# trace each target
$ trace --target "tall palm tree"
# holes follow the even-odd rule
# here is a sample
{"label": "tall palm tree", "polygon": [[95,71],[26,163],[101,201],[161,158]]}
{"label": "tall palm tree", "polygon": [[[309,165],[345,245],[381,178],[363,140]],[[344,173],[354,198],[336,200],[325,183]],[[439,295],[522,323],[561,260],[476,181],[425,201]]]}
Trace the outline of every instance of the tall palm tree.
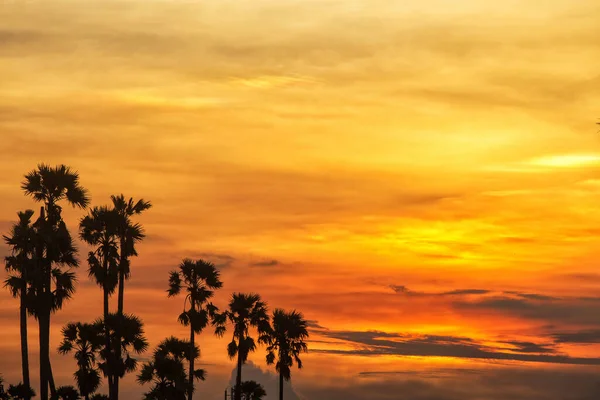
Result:
{"label": "tall palm tree", "polygon": [[74,207],[85,208],[89,202],[87,191],[80,185],[78,173],[63,165],[52,167],[41,163],[36,169],[26,174],[21,187],[25,194],[31,196],[35,201],[44,203],[40,215],[34,226],[38,233],[36,243],[36,260],[35,273],[33,278],[34,289],[32,293],[35,300],[33,311],[39,322],[40,362],[40,396],[42,400],[48,400],[48,384],[53,389],[52,375],[49,356],[50,348],[50,315],[62,307],[63,302],[71,296],[74,290],[74,274],[69,271],[63,271],[59,266],[76,267],[78,263],[75,257],[76,251],[71,237],[61,215],[62,209],[59,204],[63,200]]}
{"label": "tall palm tree", "polygon": [[262,400],[267,394],[263,386],[255,381],[243,381],[240,387],[240,390],[245,400]]}
{"label": "tall palm tree", "polygon": [[[184,361],[189,361],[199,357],[199,351],[198,347],[191,347],[188,341],[178,339],[174,337],[169,337],[160,343],[155,351],[151,360],[143,365],[140,373],[137,378],[138,382],[142,384],[153,382],[154,386],[145,395],[145,400],[185,400],[188,389],[188,385],[184,363]],[[205,371],[201,369],[193,370],[193,377],[198,380],[205,380]]]}
{"label": "tall palm tree", "polygon": [[279,400],[283,400],[283,388],[284,380],[289,381],[291,377],[291,368],[295,360],[299,369],[302,368],[302,362],[300,358],[300,354],[308,351],[306,341],[309,336],[307,326],[307,322],[301,313],[296,311],[287,312],[281,309],[275,309],[273,313],[272,322],[272,328],[269,335],[269,341],[267,349],[268,354],[266,358],[269,365],[276,363],[276,369],[279,374]]}
{"label": "tall palm tree", "polygon": [[20,326],[21,346],[22,374],[23,384],[30,388],[29,360],[28,355],[28,339],[27,316],[28,311],[27,302],[27,291],[29,283],[29,272],[32,268],[33,259],[35,251],[35,233],[31,221],[34,211],[30,210],[18,213],[19,221],[12,227],[9,235],[3,237],[6,243],[10,246],[12,254],[5,258],[6,265],[6,269],[9,273],[8,277],[5,281],[5,285],[10,291],[13,297],[19,297],[20,301]]}
{"label": "tall palm tree", "polygon": [[[80,238],[95,248],[88,253],[89,274],[103,290],[103,320],[107,322],[110,311],[109,306],[109,298],[115,291],[118,280],[119,248],[118,250],[118,225],[119,217],[115,210],[105,206],[92,208],[88,215],[80,220]],[[110,336],[108,332],[108,326],[104,325],[105,332],[104,336],[105,340],[103,351],[107,360],[114,357],[110,343]],[[115,375],[108,371],[107,375],[110,398],[114,397],[112,392]]]}
{"label": "tall palm tree", "polygon": [[[170,297],[178,295],[183,288],[187,293],[184,302],[184,310],[179,317],[179,322],[186,326],[190,326],[190,349],[195,348],[195,334],[200,334],[211,322],[214,326],[217,320],[218,308],[208,301],[214,296],[214,291],[222,287],[219,272],[213,263],[202,260],[193,261],[189,259],[184,259],[180,265],[179,270],[170,272],[168,295]],[[194,364],[195,358],[191,357],[189,362],[187,399],[192,400],[194,389]],[[190,308],[185,308],[188,303]]]}
{"label": "tall palm tree", "polygon": [[234,400],[241,400],[242,365],[247,361],[249,353],[255,351],[256,347],[256,343],[250,335],[250,329],[254,327],[258,332],[258,343],[268,343],[268,334],[270,330],[268,311],[267,307],[258,294],[250,294],[234,293],[227,309],[220,317],[229,320],[233,326],[233,336],[231,341],[228,346],[228,354],[231,359],[237,356],[237,371]]}
{"label": "tall palm tree", "polygon": [[[118,278],[118,305],[117,314],[120,320],[124,318],[124,281],[129,278],[130,272],[130,258],[137,255],[135,244],[140,241],[145,237],[142,226],[138,223],[133,223],[130,218],[134,215],[138,215],[151,207],[151,203],[141,199],[136,202],[131,198],[127,201],[123,194],[116,196],[111,196],[114,209],[118,216],[117,233],[119,237],[119,255]],[[118,363],[122,363],[121,343],[122,327],[117,324],[116,336],[115,357]],[[117,376],[113,382],[113,400],[118,400],[119,390],[119,377]]]}
{"label": "tall palm tree", "polygon": [[[107,359],[105,354],[101,351],[100,355],[103,361],[99,363],[100,369],[107,375],[111,373],[115,374],[115,379],[122,378],[126,373],[135,371],[137,368],[137,360],[131,356],[135,354],[141,354],[147,350],[148,346],[148,342],[145,336],[143,328],[143,323],[137,316],[130,314],[125,314],[121,319],[117,313],[110,313],[106,322],[106,326],[108,326],[109,338],[111,344],[111,348],[115,349],[117,345],[120,345],[121,354],[124,354],[124,360],[119,362],[113,358]],[[98,319],[93,324],[105,327],[105,321],[102,319]],[[105,331],[103,330],[101,334],[103,343],[105,341]],[[117,329],[120,329],[120,340],[117,340]]]}
{"label": "tall palm tree", "polygon": [[75,379],[81,395],[87,400],[97,390],[100,385],[101,381],[100,373],[97,366],[96,359],[96,355],[102,347],[102,333],[104,329],[103,325],[97,324],[79,323],[70,323],[65,326],[62,331],[63,335],[63,340],[58,350],[60,354],[67,354],[74,350],[74,355],[78,369],[74,374]]}

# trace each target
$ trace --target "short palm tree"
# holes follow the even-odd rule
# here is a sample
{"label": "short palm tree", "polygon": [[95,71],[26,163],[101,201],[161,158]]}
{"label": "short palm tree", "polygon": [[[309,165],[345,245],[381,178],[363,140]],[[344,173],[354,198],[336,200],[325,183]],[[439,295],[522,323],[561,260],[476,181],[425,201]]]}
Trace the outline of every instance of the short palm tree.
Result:
{"label": "short palm tree", "polygon": [[258,294],[250,294],[234,293],[227,309],[220,317],[229,320],[233,326],[233,336],[231,341],[228,346],[228,354],[231,359],[237,356],[237,370],[234,400],[241,400],[242,365],[247,361],[249,353],[255,351],[256,347],[256,343],[250,335],[250,328],[256,328],[258,332],[258,343],[267,343],[269,338],[268,334],[270,330],[268,311],[267,307]]}
{"label": "short palm tree", "polygon": [[[214,291],[222,287],[219,272],[213,263],[202,260],[193,261],[189,259],[185,259],[179,266],[179,270],[173,271],[170,274],[168,294],[169,297],[176,296],[184,289],[186,293],[184,304],[184,310],[179,317],[179,322],[186,326],[190,326],[190,340],[189,344],[191,349],[195,348],[195,334],[199,334],[210,324],[216,325],[218,311],[217,307],[208,301],[214,296]],[[194,364],[195,358],[191,357],[189,363],[187,400],[192,400],[194,389]],[[189,308],[185,307],[189,304]]]}
{"label": "short palm tree", "polygon": [[308,350],[306,342],[309,336],[307,327],[307,323],[302,314],[296,311],[287,312],[281,309],[275,309],[272,318],[272,328],[269,335],[269,341],[267,349],[267,363],[271,365],[275,363],[277,372],[279,373],[279,400],[283,400],[283,389],[284,379],[288,382],[291,378],[291,368],[295,361],[299,369],[302,368],[302,362],[300,358],[300,354]]}
{"label": "short palm tree", "polygon": [[241,385],[240,390],[244,399],[245,400],[262,400],[267,394],[263,386],[255,381],[244,381]]}
{"label": "short palm tree", "polygon": [[[146,351],[148,347],[148,343],[144,333],[142,321],[134,315],[130,314],[125,314],[121,319],[117,313],[110,313],[107,320],[108,331],[111,344],[111,348],[115,348],[118,344],[121,346],[121,353],[124,354],[124,359],[120,361],[113,358],[109,359],[105,358],[105,354],[101,351],[100,355],[103,361],[98,364],[100,368],[107,376],[110,372],[118,378],[122,378],[126,373],[135,371],[137,368],[137,359],[131,357],[135,354],[140,354]],[[98,319],[93,324],[103,326],[105,325],[104,319]],[[121,336],[121,340],[117,341],[117,328],[120,328]],[[106,331],[103,330],[101,334],[103,344],[106,340],[104,337]]]}
{"label": "short palm tree", "polygon": [[[134,215],[138,215],[151,207],[151,203],[142,199],[135,201],[131,198],[127,201],[123,194],[116,196],[111,196],[114,210],[118,214],[117,232],[119,239],[118,293],[118,299],[117,314],[120,320],[124,318],[124,281],[130,277],[130,258],[137,255],[135,244],[140,241],[145,237],[142,226],[138,223],[133,223],[130,218]],[[116,327],[115,338],[117,342],[115,348],[115,357],[117,363],[123,363],[121,348],[122,327],[119,323]],[[119,390],[119,379],[124,375],[117,375],[113,382],[112,395],[112,400],[118,400]]]}
{"label": "short palm tree", "polygon": [[20,325],[21,347],[22,375],[23,385],[30,387],[29,363],[28,352],[28,333],[27,320],[28,308],[27,304],[29,280],[29,275],[33,265],[33,259],[35,252],[35,232],[31,223],[31,219],[34,213],[31,209],[23,212],[18,212],[19,222],[12,226],[10,235],[2,236],[11,249],[11,255],[6,257],[6,269],[9,275],[5,281],[5,285],[10,291],[13,297],[18,297],[20,301]]}
{"label": "short palm tree", "polygon": [[[105,206],[92,208],[88,215],[81,219],[80,224],[80,238],[93,247],[88,256],[89,274],[103,290],[103,316],[105,322],[110,312],[109,305],[109,298],[114,292],[117,286],[118,278],[119,251],[118,246],[119,239],[117,230],[119,217],[115,210]],[[110,344],[109,335],[105,333],[104,354],[104,358],[107,359],[114,357]],[[113,383],[115,378],[113,374],[108,374],[108,379],[109,393],[114,387]],[[104,330],[108,332],[108,326],[104,326]]]}
{"label": "short palm tree", "polygon": [[[199,357],[199,349],[196,347],[191,347],[188,341],[181,340],[174,337],[170,337],[161,342],[155,351],[151,360],[144,364],[137,379],[140,384],[144,384],[152,382],[155,384],[150,391],[145,394],[145,400],[185,400],[188,389],[188,383],[185,368],[184,361],[189,361]],[[205,380],[205,371],[201,369],[192,371],[194,378],[198,380]]]}
{"label": "short palm tree", "polygon": [[79,400],[81,399],[80,395],[74,386],[62,386],[57,389],[55,394],[52,396],[52,400]]}
{"label": "short palm tree", "polygon": [[[30,399],[36,396],[35,392],[30,386],[20,383],[16,385],[10,385],[7,391],[5,399],[21,400]],[[2,399],[2,396],[0,396],[0,399]]]}
{"label": "short palm tree", "polygon": [[103,326],[98,324],[78,323],[69,323],[63,329],[63,340],[58,350],[62,354],[67,354],[74,351],[74,355],[78,369],[74,374],[75,379],[81,395],[87,400],[97,390],[100,385],[101,381],[100,373],[97,366],[96,355],[102,347],[103,343],[102,338]]}
{"label": "short palm tree", "polygon": [[71,296],[74,290],[74,274],[69,271],[63,271],[60,266],[75,267],[79,264],[75,258],[76,250],[68,230],[61,216],[62,209],[59,205],[60,201],[65,201],[74,207],[83,208],[87,207],[89,200],[87,192],[79,183],[79,175],[68,167],[64,165],[52,167],[41,163],[36,169],[26,174],[21,187],[25,194],[30,196],[36,201],[43,203],[40,215],[34,226],[38,234],[36,242],[36,263],[32,279],[33,287],[32,294],[35,300],[33,307],[33,312],[39,322],[40,362],[40,396],[42,400],[48,400],[48,384],[54,393],[50,359],[50,318],[51,314],[62,307],[63,302]]}

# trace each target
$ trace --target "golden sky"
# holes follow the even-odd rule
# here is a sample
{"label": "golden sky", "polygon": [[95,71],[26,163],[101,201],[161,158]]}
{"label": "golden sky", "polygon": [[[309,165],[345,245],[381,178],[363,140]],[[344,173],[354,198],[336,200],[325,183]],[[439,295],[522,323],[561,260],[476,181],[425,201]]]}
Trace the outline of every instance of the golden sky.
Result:
{"label": "golden sky", "polygon": [[[274,307],[299,308],[311,322],[313,342],[302,372],[293,372],[294,397],[304,399],[395,399],[398,391],[414,398],[464,399],[553,398],[577,381],[581,396],[595,396],[600,353],[600,207],[600,134],[595,124],[600,116],[600,8],[595,0],[501,1],[285,0],[3,1],[0,19],[0,229],[6,233],[20,209],[35,207],[18,189],[22,176],[39,162],[68,164],[79,171],[95,205],[106,204],[115,193],[151,200],[154,206],[141,220],[149,234],[134,264],[125,308],[143,317],[152,346],[172,332],[186,334],[175,322],[182,302],[166,298],[167,274],[183,257],[208,258],[222,267],[225,285],[217,300],[223,307],[232,291],[257,291]],[[0,297],[0,372],[10,381],[18,380],[18,304],[5,291]],[[101,291],[89,282],[82,264],[78,294],[54,319],[53,343],[58,346],[60,327],[70,320],[90,320],[100,314]],[[216,400],[226,385],[234,364],[226,358],[225,342],[203,334],[200,342],[210,379],[200,389]],[[68,357],[52,356],[60,383],[70,384],[72,364]],[[263,352],[256,352],[248,371],[268,380]],[[65,216],[74,232],[82,212],[68,211]],[[134,396],[144,391],[130,377],[124,389]],[[35,323],[31,320],[30,342],[35,353]],[[460,379],[467,379],[474,385],[467,392]]]}

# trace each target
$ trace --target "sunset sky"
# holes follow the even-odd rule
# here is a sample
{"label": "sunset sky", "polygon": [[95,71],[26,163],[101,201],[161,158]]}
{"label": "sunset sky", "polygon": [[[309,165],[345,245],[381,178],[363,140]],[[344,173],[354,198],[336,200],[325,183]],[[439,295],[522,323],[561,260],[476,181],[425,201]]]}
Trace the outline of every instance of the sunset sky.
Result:
{"label": "sunset sky", "polygon": [[[208,259],[220,267],[225,285],[214,301],[224,308],[232,292],[259,292],[272,308],[299,309],[311,323],[311,340],[302,371],[293,370],[288,400],[506,400],[600,399],[600,129],[600,5],[597,0],[497,1],[469,0],[212,0],[4,1],[0,7],[0,233],[7,233],[19,210],[39,207],[19,191],[23,175],[40,163],[67,164],[80,172],[82,185],[90,190],[93,205],[108,204],[111,193],[151,200],[154,207],[139,219],[147,231],[126,286],[125,309],[142,317],[152,347],[169,334],[185,337],[187,330],[176,323],[184,299],[166,299],[168,273],[185,257]],[[87,277],[86,246],[79,244],[81,262],[77,294],[53,319],[51,347],[59,346],[61,326],[70,321],[91,321],[102,314],[102,292]],[[205,332],[199,339],[208,380],[197,387],[204,400],[221,400],[235,364],[225,355],[228,338],[218,339]],[[0,293],[0,372],[9,383],[20,380],[18,303],[3,289]],[[276,378],[263,349],[253,354],[243,376],[261,380],[274,395]],[[72,384],[73,358],[51,354],[57,384]],[[30,318],[32,377],[37,388],[37,327]],[[128,398],[140,398],[144,390],[130,374],[122,389]],[[64,216],[74,236],[84,211],[68,209]],[[0,257],[9,254],[7,246],[0,244]]]}

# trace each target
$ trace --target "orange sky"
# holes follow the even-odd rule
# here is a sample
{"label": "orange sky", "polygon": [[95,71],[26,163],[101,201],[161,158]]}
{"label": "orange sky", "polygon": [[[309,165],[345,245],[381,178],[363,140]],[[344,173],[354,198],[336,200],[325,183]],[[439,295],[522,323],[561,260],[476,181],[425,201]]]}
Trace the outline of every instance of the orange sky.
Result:
{"label": "orange sky", "polygon": [[[5,234],[19,210],[34,206],[18,189],[23,174],[40,162],[68,164],[79,171],[95,205],[105,204],[115,192],[151,200],[154,206],[141,220],[149,234],[134,264],[125,308],[143,317],[152,346],[170,333],[186,334],[175,322],[182,301],[166,298],[167,274],[184,257],[205,257],[222,266],[225,285],[217,300],[223,307],[232,291],[258,291],[272,307],[299,308],[312,322],[313,352],[306,356],[306,370],[293,374],[295,395],[302,399],[392,399],[395,392],[446,399],[498,399],[557,395],[564,389],[558,376],[580,381],[581,395],[592,395],[594,379],[585,374],[599,367],[565,364],[600,364],[600,275],[596,261],[600,255],[600,135],[595,124],[600,106],[600,9],[594,0],[504,1],[445,1],[337,0],[69,1],[5,1],[0,11],[0,231]],[[0,371],[9,382],[18,380],[18,304],[5,292],[0,297]],[[90,320],[100,314],[101,291],[87,280],[82,264],[78,294],[54,319],[53,343],[57,345],[61,325],[72,320]],[[203,386],[210,400],[219,398],[233,368],[225,353],[226,341],[203,336],[200,341],[210,378]],[[72,383],[70,358],[53,355],[60,383]],[[478,389],[466,394],[459,383],[477,373]],[[65,216],[74,233],[82,212],[69,210]],[[129,378],[124,390],[137,396],[144,391]],[[265,370],[263,351],[251,359]],[[35,325],[31,320],[31,343],[35,353]]]}

